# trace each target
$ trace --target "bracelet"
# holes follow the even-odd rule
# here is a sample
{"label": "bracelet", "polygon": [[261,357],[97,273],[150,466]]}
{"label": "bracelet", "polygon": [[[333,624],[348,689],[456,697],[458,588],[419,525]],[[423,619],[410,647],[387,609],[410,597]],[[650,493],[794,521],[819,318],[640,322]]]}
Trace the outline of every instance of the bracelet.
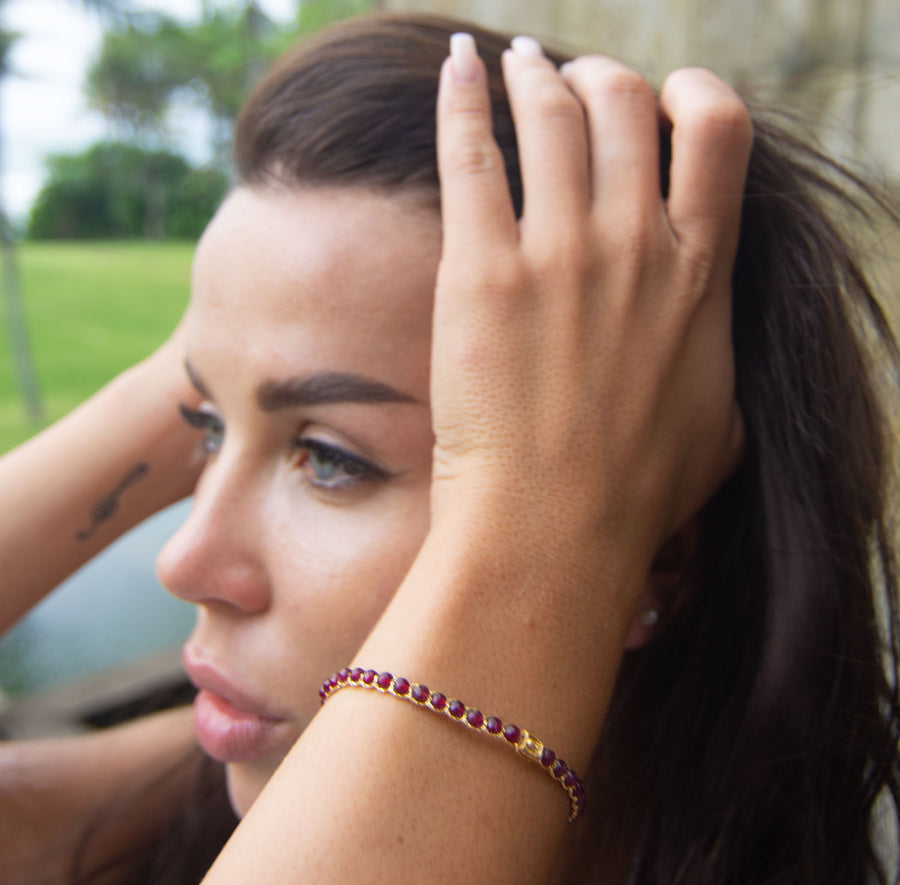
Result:
{"label": "bracelet", "polygon": [[565,790],[570,802],[569,823],[573,822],[586,808],[586,790],[579,776],[553,751],[526,730],[511,724],[504,725],[496,716],[485,717],[479,710],[467,706],[460,700],[450,699],[438,692],[432,692],[424,685],[413,683],[402,677],[360,668],[344,668],[324,681],[319,691],[322,704],[335,692],[346,687],[369,688],[392,696],[445,716],[476,731],[505,740],[523,757],[541,767]]}

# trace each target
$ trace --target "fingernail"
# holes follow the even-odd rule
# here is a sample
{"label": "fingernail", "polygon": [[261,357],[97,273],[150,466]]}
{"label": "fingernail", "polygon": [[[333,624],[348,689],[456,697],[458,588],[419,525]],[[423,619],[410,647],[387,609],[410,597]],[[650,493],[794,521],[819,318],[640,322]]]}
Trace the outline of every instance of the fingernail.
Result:
{"label": "fingernail", "polygon": [[452,60],[455,77],[458,82],[474,82],[478,77],[479,73],[478,56],[474,37],[469,33],[460,32],[452,35],[450,39],[450,53]]}
{"label": "fingernail", "polygon": [[543,51],[539,42],[533,38],[528,36],[517,36],[511,40],[512,49],[520,56],[531,57],[539,57],[543,55]]}
{"label": "fingernail", "polygon": [[559,71],[560,75],[564,76],[568,74],[571,70],[573,66],[573,61],[569,61],[560,66]]}

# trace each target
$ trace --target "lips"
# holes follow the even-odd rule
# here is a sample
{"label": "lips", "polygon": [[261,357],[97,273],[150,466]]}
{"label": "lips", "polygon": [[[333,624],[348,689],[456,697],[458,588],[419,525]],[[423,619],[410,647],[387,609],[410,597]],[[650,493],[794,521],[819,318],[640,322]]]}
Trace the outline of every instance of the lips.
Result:
{"label": "lips", "polygon": [[190,647],[186,647],[183,654],[184,667],[189,679],[199,690],[194,702],[195,729],[199,743],[207,754],[221,762],[240,762],[259,758],[285,745],[291,730],[287,720],[276,715],[263,704],[242,691],[213,666],[195,656]]}

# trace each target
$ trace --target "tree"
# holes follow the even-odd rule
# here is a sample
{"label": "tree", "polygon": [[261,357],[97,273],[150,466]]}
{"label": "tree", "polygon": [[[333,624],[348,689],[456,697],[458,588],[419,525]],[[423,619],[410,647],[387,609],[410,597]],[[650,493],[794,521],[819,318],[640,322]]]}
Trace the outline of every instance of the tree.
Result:
{"label": "tree", "polygon": [[[226,176],[214,170],[193,170],[181,156],[164,151],[143,149],[131,144],[104,142],[75,155],[59,155],[48,159],[49,176],[33,207],[28,228],[28,236],[35,239],[168,237],[193,239],[199,236],[224,196],[228,184]],[[159,205],[148,211],[148,200],[158,201]]]}
{"label": "tree", "polygon": [[146,16],[106,33],[100,55],[87,76],[87,93],[92,104],[104,113],[118,137],[132,139],[146,147],[163,145],[165,114],[177,97],[189,92],[203,106],[212,124],[212,155],[217,166],[227,168],[233,124],[244,98],[269,63],[298,37],[313,31],[332,21],[373,9],[373,0],[301,0],[293,25],[280,27],[266,16],[256,0],[245,0],[225,7],[204,1],[200,20],[186,25],[162,15]]}

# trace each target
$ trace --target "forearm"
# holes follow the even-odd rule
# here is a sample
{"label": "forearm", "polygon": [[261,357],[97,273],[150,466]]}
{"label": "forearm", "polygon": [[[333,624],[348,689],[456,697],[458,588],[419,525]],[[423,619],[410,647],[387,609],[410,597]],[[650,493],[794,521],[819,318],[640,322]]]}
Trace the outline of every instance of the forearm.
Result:
{"label": "forearm", "polygon": [[[211,885],[257,879],[288,882],[394,882],[399,869],[408,881],[496,880],[545,882],[567,827],[568,801],[563,789],[536,766],[518,757],[509,746],[406,703],[363,690],[343,690],[327,702],[254,805],[206,881]],[[612,592],[590,577],[584,560],[550,566],[555,550],[534,558],[493,544],[471,523],[469,539],[434,536],[353,663],[405,676],[532,732],[578,772],[584,772],[598,738],[622,649],[629,616],[609,610],[575,616],[573,600],[582,594],[617,595],[628,581],[638,582],[624,557],[607,557],[603,581],[617,582]],[[253,846],[267,844],[264,858]]]}
{"label": "forearm", "polygon": [[[160,713],[88,735],[17,742],[0,742],[0,801],[4,810],[0,839],[0,877],[1,881],[32,882],[68,881],[75,852],[90,845],[91,852],[82,859],[93,865],[120,854],[143,837],[178,801],[184,789],[184,773],[176,767],[181,760],[188,760],[195,747],[192,730],[193,718],[189,707]],[[106,823],[88,843],[87,837],[99,820]]]}
{"label": "forearm", "polygon": [[0,523],[0,572],[4,577],[0,599],[0,631],[4,630],[60,582],[109,543],[149,515],[190,493],[199,467],[194,456],[197,436],[179,421],[177,410],[181,382],[167,361],[156,355],[115,379],[75,411],[0,460],[0,499],[4,503]]}

